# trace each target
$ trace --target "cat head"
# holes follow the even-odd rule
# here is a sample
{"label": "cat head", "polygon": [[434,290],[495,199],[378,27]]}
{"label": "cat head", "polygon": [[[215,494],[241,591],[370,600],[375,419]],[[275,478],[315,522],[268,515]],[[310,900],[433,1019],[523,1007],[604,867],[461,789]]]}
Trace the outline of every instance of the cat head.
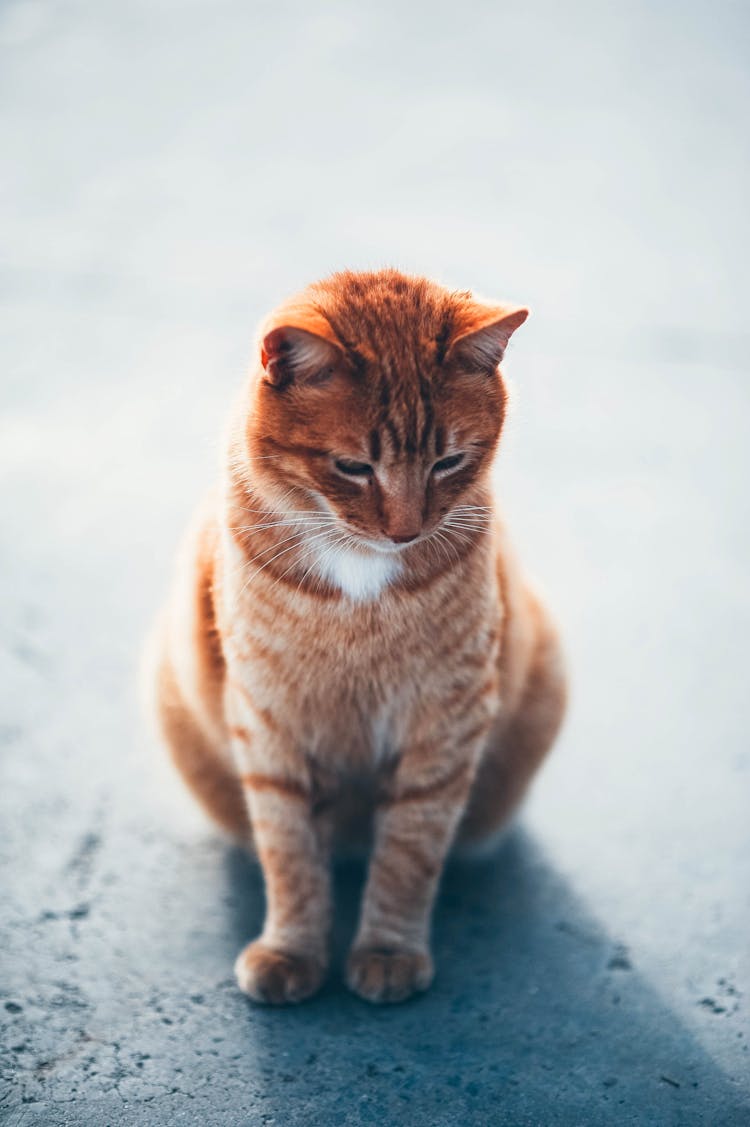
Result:
{"label": "cat head", "polygon": [[278,508],[314,507],[333,515],[358,543],[389,553],[436,530],[456,506],[469,503],[484,483],[502,428],[507,394],[498,367],[511,335],[527,318],[526,308],[481,302],[466,292],[453,293],[427,280],[388,270],[370,273],[342,272],[314,285],[276,310],[262,327],[244,440],[254,489]]}

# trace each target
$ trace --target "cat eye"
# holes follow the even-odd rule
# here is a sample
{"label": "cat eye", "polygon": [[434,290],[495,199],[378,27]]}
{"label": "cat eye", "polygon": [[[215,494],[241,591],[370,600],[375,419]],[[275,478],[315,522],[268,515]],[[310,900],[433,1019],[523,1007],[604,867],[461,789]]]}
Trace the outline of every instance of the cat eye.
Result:
{"label": "cat eye", "polygon": [[334,463],[337,470],[345,475],[363,477],[369,476],[373,473],[373,469],[370,464],[344,459],[336,459]]}
{"label": "cat eye", "polygon": [[457,468],[464,460],[466,456],[462,453],[452,455],[448,456],[434,463],[432,470],[433,473],[438,473]]}

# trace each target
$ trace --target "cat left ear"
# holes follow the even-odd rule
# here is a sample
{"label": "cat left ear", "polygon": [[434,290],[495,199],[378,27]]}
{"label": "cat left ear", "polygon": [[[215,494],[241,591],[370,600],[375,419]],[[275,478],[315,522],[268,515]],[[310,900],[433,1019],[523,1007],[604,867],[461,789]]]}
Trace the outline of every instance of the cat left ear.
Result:
{"label": "cat left ear", "polygon": [[261,360],[268,382],[279,389],[293,383],[308,383],[323,382],[342,361],[342,353],[325,318],[307,313],[294,316],[294,311],[285,309],[283,318],[277,319],[273,327],[267,325],[261,340]]}
{"label": "cat left ear", "polygon": [[447,361],[471,370],[493,373],[502,359],[511,336],[527,319],[529,310],[523,307],[503,306],[475,306],[469,313],[461,318],[446,356]]}

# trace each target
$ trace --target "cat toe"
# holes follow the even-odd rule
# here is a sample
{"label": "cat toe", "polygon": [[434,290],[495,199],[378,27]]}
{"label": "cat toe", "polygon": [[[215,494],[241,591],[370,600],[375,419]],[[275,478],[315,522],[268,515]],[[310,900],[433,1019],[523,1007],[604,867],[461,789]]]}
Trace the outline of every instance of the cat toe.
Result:
{"label": "cat toe", "polygon": [[247,946],[239,955],[235,964],[235,975],[240,989],[256,1002],[277,1005],[300,1002],[316,993],[323,981],[325,969],[319,960],[312,956],[290,953],[276,950],[259,941],[255,941]]}
{"label": "cat toe", "polygon": [[347,983],[350,989],[364,999],[376,1003],[390,1003],[403,1001],[418,992],[426,990],[430,985],[434,976],[434,967],[429,953],[400,950],[362,948],[352,950],[347,965]]}

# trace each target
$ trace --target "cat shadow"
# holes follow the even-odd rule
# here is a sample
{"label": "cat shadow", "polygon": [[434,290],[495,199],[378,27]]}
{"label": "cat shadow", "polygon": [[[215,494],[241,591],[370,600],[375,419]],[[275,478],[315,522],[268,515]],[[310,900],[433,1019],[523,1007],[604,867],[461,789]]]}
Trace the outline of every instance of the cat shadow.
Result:
{"label": "cat shadow", "polygon": [[[355,927],[364,873],[362,864],[341,864],[335,872],[336,909],[332,974],[320,996],[300,1006],[279,1010],[247,1004],[248,1024],[244,1034],[263,1067],[265,1106],[278,1122],[298,1122],[292,1113],[300,1100],[313,1109],[305,1123],[514,1124],[555,1125],[627,1123],[734,1125],[748,1122],[749,1105],[638,970],[625,944],[606,934],[527,832],[516,828],[494,858],[480,862],[451,862],[445,874],[435,914],[433,944],[439,974],[429,993],[399,1006],[374,1007],[350,995],[342,984],[341,967]],[[236,949],[259,931],[263,914],[262,880],[256,865],[237,849],[227,855],[227,877],[234,909],[226,921],[231,943]]]}

